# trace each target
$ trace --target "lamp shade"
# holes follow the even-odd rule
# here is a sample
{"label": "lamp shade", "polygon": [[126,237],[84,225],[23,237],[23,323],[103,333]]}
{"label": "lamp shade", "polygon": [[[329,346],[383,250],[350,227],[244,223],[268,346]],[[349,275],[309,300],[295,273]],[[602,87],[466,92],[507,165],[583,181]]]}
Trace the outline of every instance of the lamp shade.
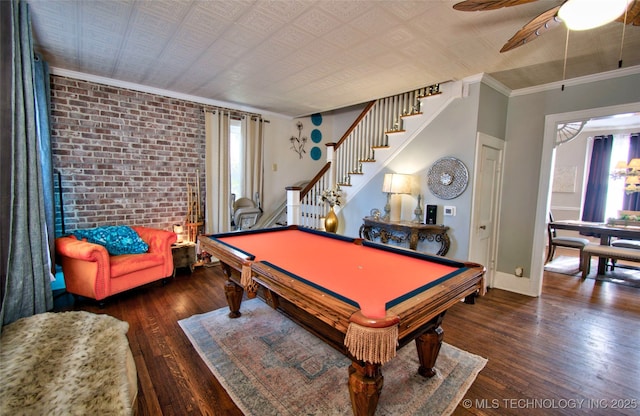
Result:
{"label": "lamp shade", "polygon": [[628,6],[630,0],[567,0],[558,11],[558,16],[570,30],[586,30],[595,28],[606,24],[613,21],[623,14]]}
{"label": "lamp shade", "polygon": [[635,185],[633,186],[640,184],[640,177],[636,176],[628,176],[627,178],[626,176],[625,183],[628,185]]}
{"label": "lamp shade", "polygon": [[385,174],[384,178],[382,191],[387,193],[400,194],[407,194],[411,192],[411,176],[403,174]]}
{"label": "lamp shade", "polygon": [[626,162],[624,161],[618,161],[614,169],[617,170],[626,170],[627,168],[628,167]]}
{"label": "lamp shade", "polygon": [[635,158],[631,160],[628,165],[628,168],[633,170],[635,171],[640,170],[640,158]]}
{"label": "lamp shade", "polygon": [[184,233],[184,229],[182,225],[178,224],[174,224],[173,227],[173,232],[176,234],[177,238],[177,242],[181,243],[183,239],[183,238],[182,234]]}

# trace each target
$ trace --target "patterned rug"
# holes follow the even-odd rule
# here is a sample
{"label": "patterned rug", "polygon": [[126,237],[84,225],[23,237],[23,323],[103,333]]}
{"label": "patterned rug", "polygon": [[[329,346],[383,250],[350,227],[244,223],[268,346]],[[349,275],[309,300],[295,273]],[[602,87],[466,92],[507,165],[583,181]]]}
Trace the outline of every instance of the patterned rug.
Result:
{"label": "patterned rug", "polygon": [[[632,287],[640,288],[640,269],[618,264],[613,271],[607,270],[605,275],[597,275],[598,257],[593,257],[591,263],[591,272],[587,278],[601,281],[606,281]],[[575,276],[581,276],[579,261],[579,257],[565,256],[560,256],[545,265],[544,270],[551,272]]]}
{"label": "patterned rug", "polygon": [[[351,415],[352,411],[347,386],[349,359],[339,353],[280,313],[272,309],[258,298],[242,302],[242,317],[235,319],[228,319],[228,307],[178,321],[196,350],[241,410],[247,415]],[[466,352],[444,343],[436,364],[438,372],[432,379],[425,379],[417,374],[418,362],[415,346],[411,343],[400,350],[397,357],[383,366],[384,384],[376,415],[450,415],[486,363],[486,359]]]}

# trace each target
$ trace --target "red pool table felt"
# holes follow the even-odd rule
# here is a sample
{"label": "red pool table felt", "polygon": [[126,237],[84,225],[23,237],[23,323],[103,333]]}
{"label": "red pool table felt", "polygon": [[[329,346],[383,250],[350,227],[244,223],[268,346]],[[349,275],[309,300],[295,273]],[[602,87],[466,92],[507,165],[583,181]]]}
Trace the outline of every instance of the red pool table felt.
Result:
{"label": "red pool table felt", "polygon": [[387,309],[394,303],[456,275],[467,268],[428,260],[431,256],[414,257],[410,255],[357,244],[350,240],[329,237],[297,229],[287,229],[274,232],[262,232],[238,235],[230,235],[215,239],[255,257],[254,261],[263,261],[275,266],[296,278],[357,304],[363,315],[375,319],[384,317]]}

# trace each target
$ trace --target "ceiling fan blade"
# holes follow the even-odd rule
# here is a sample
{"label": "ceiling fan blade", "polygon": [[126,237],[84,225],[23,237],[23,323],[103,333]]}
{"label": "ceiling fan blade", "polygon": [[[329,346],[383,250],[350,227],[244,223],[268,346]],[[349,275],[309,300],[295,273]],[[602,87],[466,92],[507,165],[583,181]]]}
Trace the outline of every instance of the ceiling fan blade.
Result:
{"label": "ceiling fan blade", "polygon": [[[629,5],[627,9],[626,18],[626,23],[631,24],[635,26],[640,26],[640,0],[633,0]],[[616,21],[623,23],[625,22],[625,14],[622,14]]]}
{"label": "ceiling fan blade", "polygon": [[494,10],[499,9],[505,7],[515,6],[532,2],[537,1],[538,0],[468,0],[457,3],[453,7],[455,10],[464,11],[473,11]]}
{"label": "ceiling fan blade", "polygon": [[561,6],[557,6],[544,12],[529,22],[510,39],[502,48],[500,52],[506,52],[530,42],[546,32],[561,24],[561,20],[556,18],[557,13]]}

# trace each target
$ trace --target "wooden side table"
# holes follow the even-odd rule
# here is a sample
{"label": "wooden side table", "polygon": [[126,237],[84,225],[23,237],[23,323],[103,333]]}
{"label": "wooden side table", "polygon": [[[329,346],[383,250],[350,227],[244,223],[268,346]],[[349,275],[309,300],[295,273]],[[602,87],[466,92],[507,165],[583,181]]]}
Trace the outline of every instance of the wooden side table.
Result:
{"label": "wooden side table", "polygon": [[174,243],[171,247],[172,251],[173,263],[174,266],[173,277],[175,277],[177,267],[178,268],[184,268],[188,267],[190,270],[190,272],[193,272],[193,266],[196,262],[196,256],[195,243],[189,242],[184,242],[180,243]]}
{"label": "wooden side table", "polygon": [[391,222],[371,217],[365,217],[359,231],[360,237],[372,241],[379,237],[380,242],[387,244],[390,241],[401,243],[409,242],[409,249],[416,250],[419,241],[427,241],[440,243],[440,247],[436,254],[444,257],[450,248],[450,239],[448,235],[449,226],[430,224],[423,224],[406,221]]}

